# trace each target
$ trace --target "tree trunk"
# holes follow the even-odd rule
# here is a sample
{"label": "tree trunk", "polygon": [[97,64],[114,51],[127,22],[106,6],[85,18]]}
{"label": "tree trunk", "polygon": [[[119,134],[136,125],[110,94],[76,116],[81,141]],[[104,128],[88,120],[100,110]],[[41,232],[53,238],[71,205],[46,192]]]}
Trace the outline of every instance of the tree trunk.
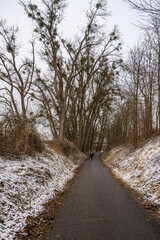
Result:
{"label": "tree trunk", "polygon": [[159,129],[158,127],[159,131],[159,135],[160,133],[160,44],[159,42],[158,56],[158,108],[159,122]]}
{"label": "tree trunk", "polygon": [[64,105],[61,112],[60,121],[60,127],[59,134],[59,138],[62,142],[64,140],[65,130],[65,126],[66,112],[65,106]]}

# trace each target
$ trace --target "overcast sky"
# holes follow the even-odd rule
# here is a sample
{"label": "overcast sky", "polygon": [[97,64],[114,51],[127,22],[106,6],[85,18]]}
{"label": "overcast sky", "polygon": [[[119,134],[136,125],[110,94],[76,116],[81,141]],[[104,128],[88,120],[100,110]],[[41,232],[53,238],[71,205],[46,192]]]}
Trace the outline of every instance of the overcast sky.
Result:
{"label": "overcast sky", "polygon": [[[121,0],[108,0],[108,5],[111,11],[111,15],[108,20],[108,29],[112,29],[114,25],[118,25],[121,33],[121,37],[124,44],[123,48],[123,52],[126,53],[129,47],[131,49],[140,37],[140,30],[132,23],[136,23],[138,19],[138,14],[133,10],[129,8],[128,4]],[[27,16],[26,16],[22,7],[18,5],[18,0],[0,0],[0,17],[7,20],[8,24],[13,25],[11,24],[15,24],[19,27],[20,33],[20,38],[22,43],[26,46],[29,39],[31,39],[31,23]],[[67,0],[68,6],[65,13],[65,17],[62,29],[63,33],[64,31],[65,36],[70,37],[76,34],[77,30],[78,30],[77,26],[83,26],[84,21],[85,17],[84,10],[86,10],[89,4],[90,0]],[[38,5],[41,1],[39,0],[33,0]]]}

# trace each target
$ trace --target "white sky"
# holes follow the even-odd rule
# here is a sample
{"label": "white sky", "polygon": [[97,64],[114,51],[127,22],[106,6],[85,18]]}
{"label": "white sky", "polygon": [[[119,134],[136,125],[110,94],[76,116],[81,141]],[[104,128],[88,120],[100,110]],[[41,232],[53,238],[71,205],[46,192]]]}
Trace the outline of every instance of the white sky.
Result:
{"label": "white sky", "polygon": [[[108,29],[112,29],[114,25],[118,25],[121,33],[121,37],[124,44],[123,51],[126,55],[128,48],[132,48],[137,41],[140,37],[140,33],[139,29],[132,24],[137,22],[138,16],[135,10],[130,9],[127,3],[123,2],[123,0],[108,0],[108,4],[111,11],[111,15],[108,19]],[[6,19],[9,25],[15,24],[18,25],[20,32],[20,38],[22,43],[26,46],[29,39],[31,39],[31,23],[27,16],[26,16],[22,7],[18,5],[18,0],[0,0],[0,18]],[[63,31],[66,37],[70,37],[76,34],[77,30],[77,26],[83,26],[84,21],[85,17],[84,10],[88,7],[90,0],[67,0],[68,6],[65,13],[65,17],[63,25]],[[41,1],[39,0],[33,0],[38,6]]]}

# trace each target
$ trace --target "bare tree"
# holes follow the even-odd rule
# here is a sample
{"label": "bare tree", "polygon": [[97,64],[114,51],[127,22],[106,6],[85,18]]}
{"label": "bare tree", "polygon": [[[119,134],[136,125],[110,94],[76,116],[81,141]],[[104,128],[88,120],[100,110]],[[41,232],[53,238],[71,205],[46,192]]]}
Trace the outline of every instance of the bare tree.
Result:
{"label": "bare tree", "polygon": [[[35,29],[42,44],[42,48],[41,55],[49,67],[49,78],[39,77],[39,82],[35,83],[37,90],[41,96],[43,107],[48,119],[58,118],[59,123],[52,127],[54,136],[58,132],[60,140],[63,140],[67,129],[70,129],[67,134],[69,136],[73,128],[70,123],[73,122],[74,117],[78,118],[78,124],[74,121],[75,124],[77,124],[78,138],[77,144],[82,148],[83,142],[89,140],[95,116],[99,110],[98,101],[100,97],[100,90],[111,70],[107,70],[112,68],[115,57],[117,62],[117,55],[121,47],[119,40],[118,32],[116,28],[108,35],[101,31],[102,28],[100,20],[105,19],[108,14],[106,10],[106,1],[91,1],[89,9],[86,14],[87,18],[87,24],[84,28],[80,36],[71,41],[64,40],[58,31],[58,26],[63,17],[63,11],[65,7],[65,0],[55,1],[51,0],[47,1],[43,0],[43,3],[46,8],[45,11],[40,10],[36,5],[30,3],[26,4],[22,1],[21,2],[28,16],[32,18],[35,23],[36,28]],[[95,85],[95,80],[98,75],[97,72],[104,72],[103,84],[98,87],[98,83]],[[85,132],[84,128],[85,124],[90,127]],[[86,117],[84,122],[84,114]],[[112,56],[113,59],[108,59]],[[84,141],[81,141],[83,137]],[[99,101],[100,104],[102,100]]]}
{"label": "bare tree", "polygon": [[137,47],[135,47],[134,50],[130,50],[130,52],[128,58],[128,59],[124,65],[124,70],[126,71],[127,75],[125,75],[126,83],[127,84],[129,89],[129,94],[131,98],[132,96],[132,100],[134,104],[133,115],[133,139],[134,144],[137,144],[138,140],[138,133],[139,115],[138,108],[140,97],[139,93],[140,89],[140,84],[142,68],[143,50],[143,48],[141,51],[139,46]]}
{"label": "bare tree", "polygon": [[[1,86],[0,89],[1,93],[0,98],[1,104],[5,104],[5,110],[14,116],[18,117],[27,118],[27,112],[30,96],[29,96],[34,75],[35,61],[34,42],[31,42],[32,48],[32,59],[24,59],[20,64],[20,60],[18,57],[20,47],[19,47],[17,43],[17,39],[18,27],[9,27],[6,25],[6,21],[2,20],[0,22],[0,36],[1,40],[0,49],[0,82]],[[2,115],[5,113],[1,113]]]}
{"label": "bare tree", "polygon": [[[129,0],[125,0],[125,2],[128,2],[132,8],[142,13],[141,20],[138,25],[144,32],[145,36],[147,38],[148,46],[146,51],[145,49],[144,63],[145,65],[143,70],[143,76],[141,76],[141,87],[142,85],[141,92],[144,98],[145,104],[145,111],[149,111],[144,114],[146,117],[144,118],[146,122],[145,127],[146,125],[146,133],[145,135],[149,134],[152,128],[152,123],[151,116],[153,100],[150,99],[155,96],[158,100],[157,109],[157,128],[160,134],[160,4],[159,0],[152,0],[154,1],[146,0],[134,0],[136,1]],[[157,84],[157,88],[155,88],[156,92],[153,96],[153,92],[152,94],[153,89],[153,85]],[[146,56],[147,53],[147,58]]]}
{"label": "bare tree", "polygon": [[159,134],[160,132],[160,17],[152,16],[150,19],[150,26],[148,30],[147,31],[150,36],[150,41],[152,41],[153,50],[155,54],[156,58],[157,70],[157,79],[158,95],[158,110],[159,126]]}
{"label": "bare tree", "polygon": [[147,0],[124,0],[124,1],[129,3],[132,8],[142,12],[147,13],[153,15],[160,15],[160,4],[159,0],[151,0],[153,1]]}
{"label": "bare tree", "polygon": [[108,135],[107,140],[109,145],[111,146],[129,142],[136,145],[143,140],[148,138],[157,131],[157,125],[156,121],[158,101],[157,74],[157,56],[153,46],[155,45],[152,39],[148,33],[145,37],[145,41],[140,42],[134,49],[130,50],[127,60],[122,64],[121,79],[122,86],[121,87],[121,94],[122,98],[120,102],[119,100],[116,105],[114,110],[111,114],[112,118],[111,121],[108,117],[108,124],[107,129]]}

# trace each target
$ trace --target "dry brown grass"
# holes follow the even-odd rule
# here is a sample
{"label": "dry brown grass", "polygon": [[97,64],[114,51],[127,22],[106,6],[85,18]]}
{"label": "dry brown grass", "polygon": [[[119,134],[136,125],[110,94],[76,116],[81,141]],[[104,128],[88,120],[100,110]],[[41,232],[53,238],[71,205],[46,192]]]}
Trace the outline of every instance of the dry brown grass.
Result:
{"label": "dry brown grass", "polygon": [[24,154],[33,155],[37,152],[42,152],[44,149],[44,145],[40,138],[40,137],[36,129],[32,123],[32,122],[27,119],[26,120],[22,119],[13,118],[9,118],[3,120],[0,125],[0,153],[4,155],[5,154],[14,154],[19,155]]}
{"label": "dry brown grass", "polygon": [[70,157],[68,156],[73,155],[71,156],[78,154],[79,152],[78,148],[71,142],[67,141],[68,140],[60,141],[60,140],[56,138],[56,139],[49,141],[45,141],[45,142],[47,145],[58,153],[64,156]]}
{"label": "dry brown grass", "polygon": [[128,152],[128,148],[122,147],[119,148],[115,150],[117,151],[114,151],[109,154],[104,156],[103,158],[103,162],[108,164],[112,163],[113,165],[116,159],[117,160],[123,155]]}

